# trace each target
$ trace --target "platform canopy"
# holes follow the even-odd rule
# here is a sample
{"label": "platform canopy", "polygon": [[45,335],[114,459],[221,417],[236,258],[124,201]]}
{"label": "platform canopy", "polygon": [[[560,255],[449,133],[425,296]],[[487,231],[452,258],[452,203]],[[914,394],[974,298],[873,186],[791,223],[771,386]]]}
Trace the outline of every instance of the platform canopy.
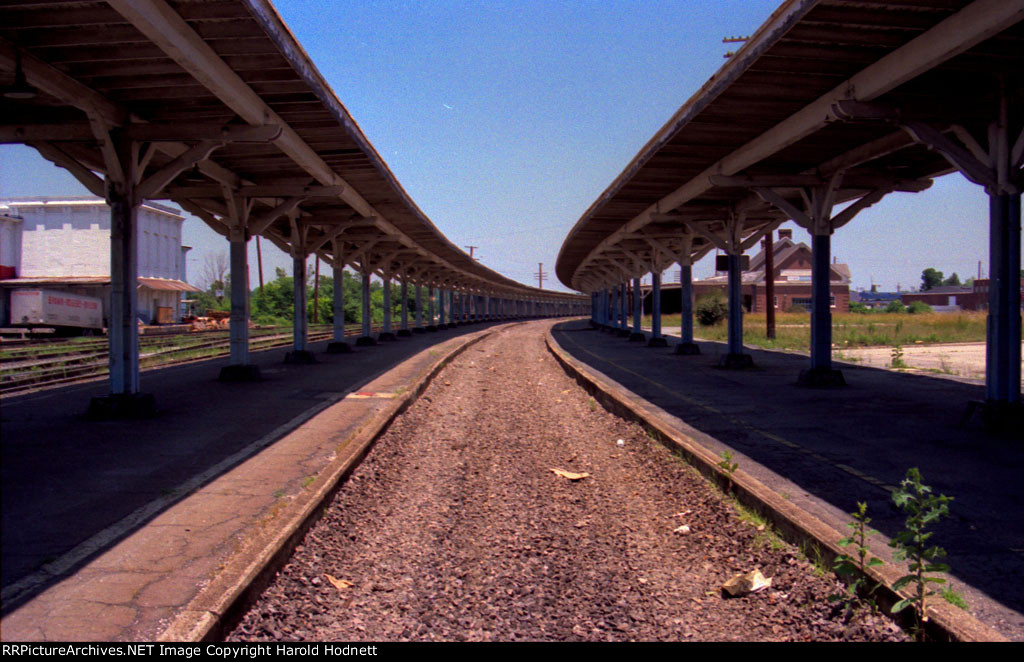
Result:
{"label": "platform canopy", "polygon": [[30,144],[48,159],[72,172],[92,193],[111,200],[109,188],[131,180],[135,205],[143,199],[170,199],[234,241],[261,234],[297,258],[316,253],[336,266],[344,264],[389,277],[396,274],[421,284],[513,298],[578,301],[580,297],[525,286],[488,269],[454,246],[412,201],[267,0],[130,0],[90,1],[16,0],[0,4],[0,142]]}
{"label": "platform canopy", "polygon": [[556,264],[556,276],[570,288],[593,292],[681,260],[694,260],[715,246],[739,253],[783,221],[849,201],[852,205],[834,216],[824,215],[829,226],[808,228],[814,234],[828,234],[891,191],[922,191],[938,176],[958,169],[993,195],[1020,195],[1024,122],[1024,0],[787,0],[696,94],[680,108],[581,217],[565,239]]}

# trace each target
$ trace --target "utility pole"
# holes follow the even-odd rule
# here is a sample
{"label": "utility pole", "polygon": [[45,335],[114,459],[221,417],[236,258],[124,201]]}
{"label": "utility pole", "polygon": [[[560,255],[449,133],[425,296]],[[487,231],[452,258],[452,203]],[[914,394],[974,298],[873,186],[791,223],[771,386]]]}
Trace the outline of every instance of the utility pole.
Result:
{"label": "utility pole", "polygon": [[543,281],[547,276],[543,270],[543,263],[539,263],[539,270],[535,275],[538,279],[538,288],[543,290]]}
{"label": "utility pole", "polygon": [[[725,37],[722,39],[722,43],[744,43],[749,40],[749,36],[744,37]],[[735,55],[735,51],[728,51],[722,57],[727,59],[732,56]]]}
{"label": "utility pole", "polygon": [[477,246],[463,246],[468,249],[469,249],[469,252],[471,259],[477,260],[479,259],[474,257],[474,251]]}

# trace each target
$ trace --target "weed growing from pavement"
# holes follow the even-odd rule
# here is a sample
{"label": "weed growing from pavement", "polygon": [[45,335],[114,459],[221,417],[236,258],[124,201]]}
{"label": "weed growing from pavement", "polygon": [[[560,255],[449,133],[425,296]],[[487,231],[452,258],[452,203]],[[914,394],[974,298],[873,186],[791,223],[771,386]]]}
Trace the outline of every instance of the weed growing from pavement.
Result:
{"label": "weed growing from pavement", "polygon": [[907,514],[904,531],[899,531],[889,544],[896,550],[894,557],[897,561],[907,560],[909,573],[895,581],[891,588],[896,591],[912,585],[912,596],[896,603],[891,610],[893,614],[911,606],[917,611],[918,623],[915,632],[918,641],[923,641],[925,628],[928,621],[927,598],[940,591],[927,589],[929,584],[944,584],[946,579],[929,574],[949,572],[949,566],[936,560],[947,555],[943,548],[936,546],[927,547],[927,541],[933,534],[925,530],[941,518],[949,515],[948,503],[953,499],[944,495],[933,495],[930,487],[922,483],[918,468],[910,468],[898,488],[893,494],[893,503]]}
{"label": "weed growing from pavement", "polygon": [[738,468],[738,463],[732,462],[733,458],[733,452],[726,450],[721,453],[722,460],[716,465],[726,473],[727,477],[727,493],[732,493],[733,485],[733,474]]}
{"label": "weed growing from pavement", "polygon": [[303,489],[307,488],[315,481],[316,477],[314,476],[309,476],[304,478],[302,482],[302,487]]}
{"label": "weed growing from pavement", "polygon": [[890,364],[892,368],[898,370],[905,369],[908,367],[903,358],[903,348],[899,344],[892,348],[891,356],[891,360]]}
{"label": "weed growing from pavement", "polygon": [[879,585],[870,581],[866,573],[868,568],[883,565],[883,561],[870,555],[867,541],[869,537],[879,532],[867,527],[871,520],[866,514],[867,503],[858,502],[858,510],[850,515],[855,519],[846,526],[852,530],[851,535],[837,542],[842,547],[854,546],[856,557],[846,554],[839,555],[834,562],[833,570],[841,579],[853,579],[846,585],[845,592],[829,595],[829,600],[834,602],[843,601],[845,613],[851,613],[861,601],[860,594],[866,592],[866,602],[874,612],[876,606],[871,596]]}
{"label": "weed growing from pavement", "polygon": [[597,407],[597,405],[596,401],[593,397],[589,397],[591,398],[588,398],[588,405],[591,411],[596,411]]}
{"label": "weed growing from pavement", "polygon": [[940,595],[949,603],[965,611],[969,609],[969,606],[965,598],[950,585],[947,587],[941,590]]}

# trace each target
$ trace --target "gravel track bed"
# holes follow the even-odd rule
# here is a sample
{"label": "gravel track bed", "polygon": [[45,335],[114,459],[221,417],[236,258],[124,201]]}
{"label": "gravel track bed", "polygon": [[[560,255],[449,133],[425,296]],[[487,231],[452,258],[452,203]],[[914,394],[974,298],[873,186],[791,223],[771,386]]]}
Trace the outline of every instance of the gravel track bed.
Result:
{"label": "gravel track bed", "polygon": [[[848,622],[826,596],[839,590],[835,578],[816,576],[811,565],[791,545],[771,544],[769,533],[740,521],[732,504],[693,470],[634,426],[600,408],[559,367],[543,346],[543,322],[511,327],[469,349],[449,365],[410,409],[397,419],[339,492],[288,563],[230,636],[228,640],[666,640],[897,640],[905,637],[889,620],[867,616]],[[746,597],[726,598],[719,587],[729,578],[758,568],[773,581],[771,587]],[[578,482],[555,475],[551,468],[591,474]],[[352,585],[336,588],[327,575]],[[685,523],[690,533],[673,533]]]}

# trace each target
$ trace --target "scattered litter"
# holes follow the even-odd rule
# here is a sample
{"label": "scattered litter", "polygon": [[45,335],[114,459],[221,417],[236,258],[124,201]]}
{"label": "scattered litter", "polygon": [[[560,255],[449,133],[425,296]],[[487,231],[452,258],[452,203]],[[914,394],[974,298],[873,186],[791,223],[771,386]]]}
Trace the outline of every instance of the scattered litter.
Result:
{"label": "scattered litter", "polygon": [[748,573],[735,575],[724,584],[720,588],[735,597],[742,596],[754,593],[771,586],[771,578],[765,578],[758,568]]}
{"label": "scattered litter", "polygon": [[675,533],[689,533],[691,529],[688,525],[682,525],[672,531]]}
{"label": "scattered litter", "polygon": [[616,443],[618,447],[624,447],[625,444],[624,439],[618,439]]}
{"label": "scattered litter", "polygon": [[563,395],[568,394],[570,393],[570,389],[566,389],[561,392]]}
{"label": "scattered litter", "polygon": [[690,509],[684,511],[678,512],[673,515],[673,517],[678,518],[686,516],[692,513],[692,510],[688,510]]}
{"label": "scattered litter", "polygon": [[550,468],[551,471],[560,476],[572,481],[577,481],[589,477],[589,473],[573,473],[560,468]]}
{"label": "scattered litter", "polygon": [[338,579],[329,574],[325,574],[326,577],[337,590],[341,591],[345,589],[350,588],[355,584],[347,580],[342,579]]}

